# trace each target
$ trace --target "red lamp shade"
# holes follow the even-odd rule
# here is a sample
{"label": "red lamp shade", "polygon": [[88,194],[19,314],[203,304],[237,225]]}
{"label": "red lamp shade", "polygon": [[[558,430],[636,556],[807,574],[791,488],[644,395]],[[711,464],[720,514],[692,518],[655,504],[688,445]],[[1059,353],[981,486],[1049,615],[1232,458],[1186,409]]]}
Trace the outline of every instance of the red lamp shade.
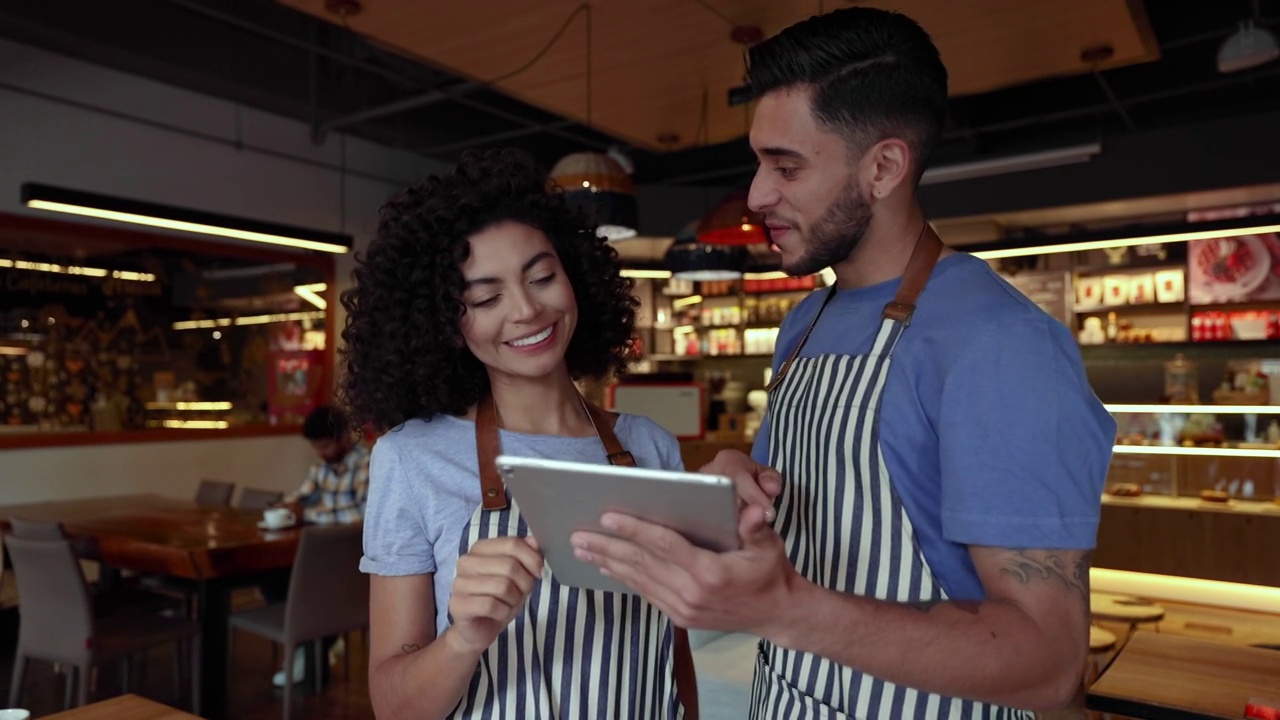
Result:
{"label": "red lamp shade", "polygon": [[750,210],[747,204],[748,193],[744,190],[729,193],[701,221],[697,230],[697,238],[699,242],[716,245],[752,245],[758,243],[767,243],[768,239],[762,216]]}

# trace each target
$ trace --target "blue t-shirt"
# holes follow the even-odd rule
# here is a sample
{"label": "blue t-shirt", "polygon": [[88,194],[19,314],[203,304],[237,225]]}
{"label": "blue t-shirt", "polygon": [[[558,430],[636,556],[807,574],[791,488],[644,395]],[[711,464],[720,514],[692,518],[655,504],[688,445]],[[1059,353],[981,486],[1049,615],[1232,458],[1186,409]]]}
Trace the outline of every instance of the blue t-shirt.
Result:
{"label": "blue t-shirt", "polygon": [[[979,600],[985,596],[966,546],[973,545],[1015,548],[1091,549],[1095,544],[1102,492],[1114,442],[1115,422],[1089,387],[1076,343],[1070,331],[997,275],[984,261],[958,252],[939,261],[893,354],[882,402],[880,439],[892,483],[915,530],[923,555],[951,599]],[[868,354],[880,325],[883,306],[895,296],[900,279],[836,293],[801,352],[801,357]],[[805,298],[785,319],[779,331],[774,369],[789,355],[829,292],[824,290]],[[768,463],[768,419],[757,434],[753,455],[758,462]]]}
{"label": "blue t-shirt", "polygon": [[[437,634],[448,628],[448,609],[464,528],[481,504],[474,422],[444,414],[430,420],[412,419],[380,437],[372,451],[367,503],[364,519],[364,554],[359,566],[364,573],[388,576],[434,573]],[[620,413],[613,429],[623,447],[631,453],[639,467],[683,470],[677,438],[648,418]],[[520,456],[606,464],[607,458],[600,438],[526,434],[500,430],[502,452]]]}

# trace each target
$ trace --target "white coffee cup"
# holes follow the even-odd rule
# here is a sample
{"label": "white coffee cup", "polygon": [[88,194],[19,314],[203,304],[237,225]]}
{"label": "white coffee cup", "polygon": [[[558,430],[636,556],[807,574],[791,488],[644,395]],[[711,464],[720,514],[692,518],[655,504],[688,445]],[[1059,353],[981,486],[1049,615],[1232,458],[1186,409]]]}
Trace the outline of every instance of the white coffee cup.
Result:
{"label": "white coffee cup", "polygon": [[0,720],[28,720],[31,716],[30,711],[24,709],[14,708],[7,709],[0,709]]}
{"label": "white coffee cup", "polygon": [[[291,526],[296,522],[296,517],[290,509],[281,507],[265,509],[263,515],[264,522],[267,526],[277,528]],[[0,720],[5,720],[1,716]]]}

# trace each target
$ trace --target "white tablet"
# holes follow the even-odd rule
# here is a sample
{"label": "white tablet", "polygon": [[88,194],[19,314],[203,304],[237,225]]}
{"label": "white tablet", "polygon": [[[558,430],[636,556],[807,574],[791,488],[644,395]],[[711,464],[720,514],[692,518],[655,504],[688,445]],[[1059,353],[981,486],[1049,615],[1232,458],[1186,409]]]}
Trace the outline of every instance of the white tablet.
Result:
{"label": "white tablet", "polygon": [[496,459],[497,468],[532,535],[538,539],[551,572],[561,584],[595,590],[632,593],[624,584],[602,575],[597,566],[576,559],[570,541],[572,533],[583,529],[608,534],[598,523],[604,513],[612,511],[628,514],[675,530],[696,546],[716,551],[739,549],[737,499],[732,481],[725,477],[705,474],[508,456],[502,455]]}

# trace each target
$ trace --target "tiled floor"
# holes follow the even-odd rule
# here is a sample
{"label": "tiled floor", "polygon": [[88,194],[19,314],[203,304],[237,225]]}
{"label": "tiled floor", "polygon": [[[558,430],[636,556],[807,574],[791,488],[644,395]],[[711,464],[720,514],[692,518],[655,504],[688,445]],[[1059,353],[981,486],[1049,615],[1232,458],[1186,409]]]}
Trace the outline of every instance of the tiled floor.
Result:
{"label": "tiled floor", "polygon": [[[282,690],[271,686],[270,677],[280,666],[272,662],[279,654],[268,641],[239,632],[235,637],[228,717],[238,720],[274,720],[282,717]],[[332,666],[330,682],[322,694],[316,695],[309,685],[295,688],[294,718],[313,720],[350,720],[374,718],[368,697],[364,643],[357,633],[348,644],[351,677],[346,676],[342,657]],[[172,657],[170,649],[157,649],[147,656],[145,670],[136,665],[130,691],[160,702],[189,710],[189,684],[185,685],[181,697],[176,697],[172,671]],[[21,706],[32,710],[35,718],[62,710],[63,682],[48,663],[33,662],[28,665]],[[17,614],[12,609],[0,613],[0,706],[7,702],[16,640]],[[119,676],[114,666],[100,669],[95,699],[101,699],[120,694]]]}

